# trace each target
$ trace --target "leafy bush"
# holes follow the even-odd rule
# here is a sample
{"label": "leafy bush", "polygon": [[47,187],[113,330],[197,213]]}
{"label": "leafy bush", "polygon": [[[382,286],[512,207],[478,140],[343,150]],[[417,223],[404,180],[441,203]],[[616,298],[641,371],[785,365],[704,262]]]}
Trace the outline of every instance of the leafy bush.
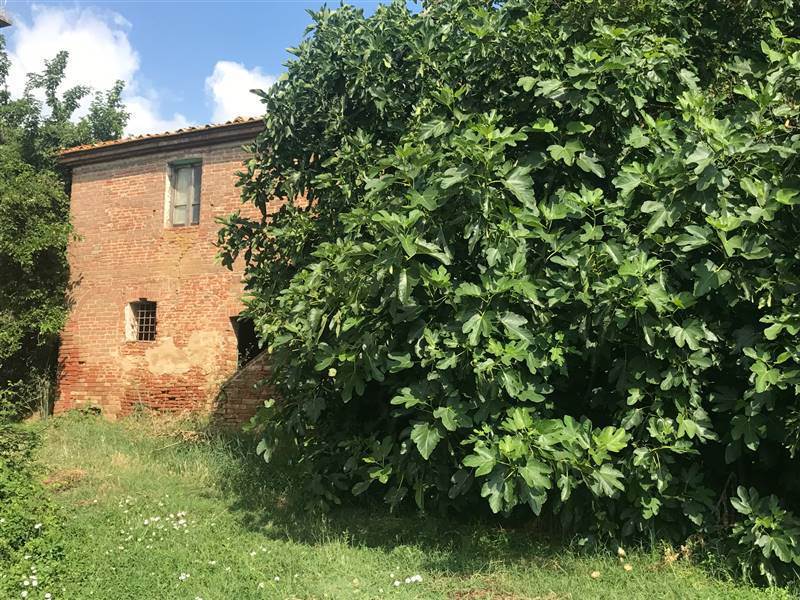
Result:
{"label": "leafy bush", "polygon": [[[796,460],[800,430],[800,245],[800,40],[796,1],[487,1],[441,0],[414,14],[400,1],[366,18],[354,8],[314,13],[313,33],[298,46],[285,78],[264,94],[265,126],[240,182],[245,199],[263,210],[271,197],[292,198],[277,215],[256,222],[232,214],[219,236],[227,263],[244,255],[251,313],[272,355],[273,382],[282,397],[256,417],[266,434],[260,448],[268,459],[279,445],[295,446],[312,472],[311,488],[335,503],[345,490],[380,492],[392,507],[412,496],[419,507],[467,507],[481,497],[495,513],[553,511],[565,528],[616,538],[647,535],[680,539],[716,531],[739,519],[735,532],[747,544],[761,544],[760,521],[750,538],[741,529],[762,507],[738,516],[728,498],[739,485],[776,495],[788,507],[799,499]],[[787,567],[800,555],[793,543],[758,559]],[[772,533],[795,526],[791,513],[781,513]]]}
{"label": "leafy bush", "polygon": [[63,556],[63,545],[61,526],[57,511],[41,483],[36,479],[33,464],[33,453],[39,442],[39,433],[17,426],[0,423],[0,594],[4,597],[18,597],[21,592],[41,584],[52,584]]}
{"label": "leafy bush", "polygon": [[750,557],[746,564],[758,566],[758,572],[771,581],[775,581],[776,575],[772,562],[773,555],[781,562],[800,567],[800,520],[796,516],[780,507],[778,498],[773,495],[762,498],[754,488],[745,489],[741,485],[737,490],[737,497],[730,499],[733,506],[744,518],[733,527],[732,538],[744,547],[744,553]]}

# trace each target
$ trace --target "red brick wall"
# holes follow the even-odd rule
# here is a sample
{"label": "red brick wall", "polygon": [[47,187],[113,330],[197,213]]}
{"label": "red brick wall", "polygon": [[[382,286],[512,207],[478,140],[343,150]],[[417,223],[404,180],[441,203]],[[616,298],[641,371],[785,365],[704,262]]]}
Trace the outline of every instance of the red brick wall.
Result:
{"label": "red brick wall", "polygon": [[253,415],[258,407],[262,405],[263,401],[271,397],[271,391],[266,387],[262,383],[270,372],[267,353],[263,352],[255,357],[220,386],[219,391],[212,408],[212,414],[215,421],[226,424],[238,424],[245,418]]}
{"label": "red brick wall", "polygon": [[[77,239],[70,244],[69,255],[72,284],[72,310],[62,336],[58,412],[84,406],[98,406],[110,417],[128,413],[140,404],[161,410],[210,410],[221,384],[236,371],[237,343],[230,319],[241,312],[241,269],[231,272],[215,261],[218,225],[214,220],[242,207],[235,175],[246,155],[239,146],[230,145],[136,157],[74,167],[71,195],[71,213]],[[202,159],[200,225],[179,228],[165,226],[165,200],[168,162],[184,159]],[[125,341],[125,305],[142,297],[157,302],[157,336],[155,341]],[[237,410],[242,414],[227,420],[242,420],[254,409],[239,402]]]}

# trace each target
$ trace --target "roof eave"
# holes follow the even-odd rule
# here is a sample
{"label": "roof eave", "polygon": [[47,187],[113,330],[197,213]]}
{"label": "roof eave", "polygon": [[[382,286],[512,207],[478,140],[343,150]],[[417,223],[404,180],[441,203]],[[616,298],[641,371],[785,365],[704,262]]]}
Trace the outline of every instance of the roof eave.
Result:
{"label": "roof eave", "polygon": [[263,128],[263,120],[255,120],[229,124],[223,126],[176,132],[164,135],[131,139],[103,146],[80,149],[68,149],[60,153],[58,161],[62,166],[70,167],[111,161],[165,152],[169,152],[237,142],[252,142]]}

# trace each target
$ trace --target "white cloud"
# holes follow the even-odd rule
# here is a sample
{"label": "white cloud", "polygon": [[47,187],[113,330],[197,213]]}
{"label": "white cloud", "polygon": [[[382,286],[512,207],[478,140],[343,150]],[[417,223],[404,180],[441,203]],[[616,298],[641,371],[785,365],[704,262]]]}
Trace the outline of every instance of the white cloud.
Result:
{"label": "white cloud", "polygon": [[263,114],[264,108],[258,96],[249,91],[253,89],[259,89],[266,90],[276,81],[276,77],[262,73],[259,67],[248,69],[242,64],[230,61],[218,61],[215,65],[212,73],[205,81],[206,91],[213,104],[213,110],[212,121],[217,122],[223,122],[239,116],[248,117]]}
{"label": "white cloud", "polygon": [[152,94],[149,96],[137,95],[125,97],[125,103],[130,116],[126,129],[126,134],[133,135],[169,131],[185,127],[193,124],[183,115],[177,112],[168,117],[159,116],[158,102],[157,95]]}
{"label": "white cloud", "polygon": [[21,94],[24,88],[26,73],[41,71],[45,61],[53,58],[59,50],[69,51],[69,59],[65,77],[65,85],[88,84],[99,89],[111,87],[117,79],[131,80],[139,67],[139,57],[130,44],[127,34],[130,24],[120,18],[113,22],[114,15],[106,15],[87,9],[34,6],[32,10],[33,22],[16,21],[13,33],[14,44],[10,53],[11,63],[9,86],[12,93]]}
{"label": "white cloud", "polygon": [[17,96],[23,93],[27,72],[41,72],[46,60],[51,60],[59,50],[68,50],[69,58],[63,86],[87,85],[96,90],[109,89],[119,78],[127,83],[123,99],[131,115],[126,132],[132,134],[163,131],[188,125],[188,119],[179,112],[167,117],[161,114],[157,92],[143,85],[137,78],[140,66],[140,60],[128,37],[131,24],[117,13],[88,7],[69,7],[34,5],[32,9],[32,21],[28,23],[21,19],[15,19],[9,50],[11,66],[8,82],[11,93]]}

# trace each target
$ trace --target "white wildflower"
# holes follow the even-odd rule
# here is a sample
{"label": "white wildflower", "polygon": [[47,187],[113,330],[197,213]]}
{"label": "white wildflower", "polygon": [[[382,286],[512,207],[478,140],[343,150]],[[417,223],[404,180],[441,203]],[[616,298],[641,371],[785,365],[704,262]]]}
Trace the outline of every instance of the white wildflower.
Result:
{"label": "white wildflower", "polygon": [[394,587],[399,587],[401,585],[401,581],[397,580],[396,579],[393,583]]}
{"label": "white wildflower", "polygon": [[190,574],[186,573],[181,573],[179,577],[180,580],[183,581],[187,580],[190,576]]}
{"label": "white wildflower", "polygon": [[37,523],[34,525],[34,529],[39,530],[37,529],[41,529],[42,525],[42,523]]}
{"label": "white wildflower", "polygon": [[274,579],[275,582],[279,582],[280,581],[280,577],[279,576],[275,576]]}

